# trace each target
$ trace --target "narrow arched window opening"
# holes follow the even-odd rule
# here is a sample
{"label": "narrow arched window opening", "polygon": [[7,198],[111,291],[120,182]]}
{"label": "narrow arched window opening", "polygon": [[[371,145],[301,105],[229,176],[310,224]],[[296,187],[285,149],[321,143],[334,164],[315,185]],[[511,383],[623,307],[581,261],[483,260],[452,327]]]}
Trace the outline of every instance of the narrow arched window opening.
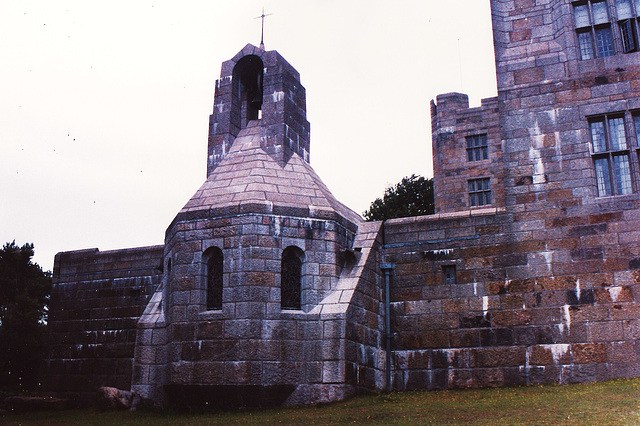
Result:
{"label": "narrow arched window opening", "polygon": [[206,304],[207,310],[213,310],[222,309],[223,272],[223,265],[224,261],[222,251],[216,247],[211,247],[205,251],[204,256],[205,261],[206,293]]}
{"label": "narrow arched window opening", "polygon": [[302,281],[304,256],[304,252],[298,247],[290,246],[283,251],[281,263],[281,309],[301,309],[301,303]]}
{"label": "narrow arched window opening", "polygon": [[255,55],[249,55],[240,59],[234,68],[233,74],[235,90],[236,103],[240,106],[241,128],[245,127],[249,121],[260,119],[261,115],[263,99],[263,82],[264,66],[261,58]]}

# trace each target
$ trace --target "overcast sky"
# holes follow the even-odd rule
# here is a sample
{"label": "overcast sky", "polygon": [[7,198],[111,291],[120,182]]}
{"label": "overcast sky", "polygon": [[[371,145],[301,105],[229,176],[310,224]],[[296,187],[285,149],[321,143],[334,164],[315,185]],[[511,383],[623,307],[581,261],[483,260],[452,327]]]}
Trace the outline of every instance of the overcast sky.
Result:
{"label": "overcast sky", "polygon": [[438,94],[456,91],[468,93],[473,106],[496,93],[489,0],[289,0],[195,1],[131,0],[123,1],[9,0],[0,2],[0,242],[35,243],[37,263],[52,270],[55,252],[96,247],[104,250],[162,244],[166,227],[206,178],[208,116],[212,111],[214,85],[222,64],[249,43],[260,44],[260,10],[273,14],[265,19],[265,49],[276,50],[299,71],[307,93],[308,120],[311,124],[311,164],[337,198],[360,214],[388,187],[411,173],[432,177],[429,101]]}

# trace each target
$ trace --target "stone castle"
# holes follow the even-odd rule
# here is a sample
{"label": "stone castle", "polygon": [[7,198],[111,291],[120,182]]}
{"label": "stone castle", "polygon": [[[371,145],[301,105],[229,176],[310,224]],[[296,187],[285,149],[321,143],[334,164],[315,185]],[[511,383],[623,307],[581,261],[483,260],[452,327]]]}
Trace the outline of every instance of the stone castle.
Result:
{"label": "stone castle", "polygon": [[110,386],[134,390],[156,403],[192,406],[302,404],[335,401],[363,392],[580,382],[640,376],[640,0],[491,0],[498,95],[471,109],[466,94],[446,93],[431,103],[436,215],[368,222],[334,198],[310,165],[310,128],[306,117],[305,92],[297,71],[276,52],[248,45],[222,66],[209,123],[207,179],[167,228],[164,245],[103,252],[96,249],[59,253],[55,258],[53,291],[50,306],[50,354],[44,365],[43,386],[81,404],[90,400],[97,386]]}

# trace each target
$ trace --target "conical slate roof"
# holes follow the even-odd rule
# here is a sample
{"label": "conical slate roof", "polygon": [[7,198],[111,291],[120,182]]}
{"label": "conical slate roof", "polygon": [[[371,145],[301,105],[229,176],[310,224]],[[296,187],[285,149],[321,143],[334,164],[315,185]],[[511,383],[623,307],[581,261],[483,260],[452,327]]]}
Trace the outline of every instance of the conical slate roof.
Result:
{"label": "conical slate roof", "polygon": [[294,212],[298,215],[327,218],[336,213],[355,224],[362,222],[362,218],[335,198],[310,165],[295,152],[284,165],[280,163],[260,146],[264,136],[264,129],[260,124],[260,120],[250,122],[246,128],[240,131],[229,151],[208,178],[179,213],[179,217],[201,217],[206,210],[206,216],[213,217],[222,215],[226,211],[250,212],[253,207],[265,212]]}

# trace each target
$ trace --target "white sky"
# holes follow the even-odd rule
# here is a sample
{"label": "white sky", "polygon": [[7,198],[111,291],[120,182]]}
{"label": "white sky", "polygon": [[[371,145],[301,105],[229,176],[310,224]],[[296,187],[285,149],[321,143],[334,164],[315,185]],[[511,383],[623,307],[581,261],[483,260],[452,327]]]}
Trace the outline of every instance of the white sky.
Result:
{"label": "white sky", "polygon": [[222,62],[233,57],[246,43],[259,44],[261,7],[266,7],[265,42],[267,50],[276,50],[299,71],[307,93],[308,118],[311,124],[311,164],[338,199],[361,214],[388,187],[411,173],[432,177],[429,101],[438,94],[454,91],[468,92],[473,106],[496,93],[489,0],[241,0],[174,1],[156,0],[99,1],[90,0],[0,0],[0,242],[35,243],[35,261],[46,269],[52,269],[55,252],[97,247],[103,250],[162,244],[166,227],[206,178],[207,122],[212,110],[214,85]]}

